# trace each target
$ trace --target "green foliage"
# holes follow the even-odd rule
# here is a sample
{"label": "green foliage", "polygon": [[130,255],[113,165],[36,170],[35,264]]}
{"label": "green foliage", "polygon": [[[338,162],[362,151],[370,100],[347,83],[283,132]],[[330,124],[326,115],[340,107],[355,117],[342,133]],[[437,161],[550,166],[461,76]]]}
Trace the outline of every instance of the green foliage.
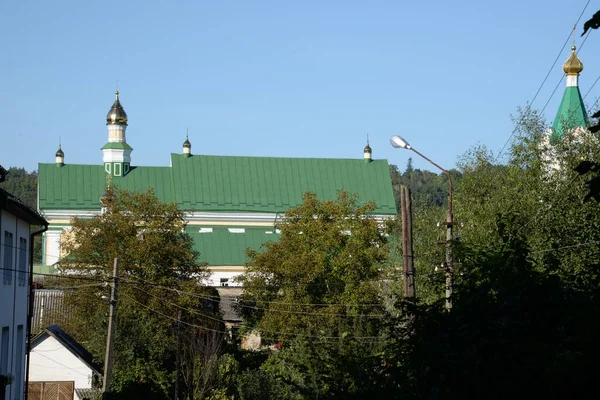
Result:
{"label": "green foliage", "polygon": [[[403,185],[410,189],[414,205],[421,208],[442,207],[447,207],[449,188],[449,184],[447,176],[443,173],[438,174],[428,171],[424,171],[412,168],[412,160],[410,158],[404,173],[400,173],[396,165],[390,165],[390,173],[396,201],[396,206],[399,211],[400,207],[400,187]],[[454,186],[460,182],[461,174],[458,170],[450,170]]]}
{"label": "green foliage", "polygon": [[337,200],[321,202],[313,194],[307,193],[301,206],[288,211],[278,227],[281,231],[280,241],[265,243],[263,252],[249,251],[250,260],[243,278],[245,289],[241,302],[247,326],[251,329],[256,328],[267,341],[278,342],[283,349],[269,359],[257,370],[251,370],[241,375],[238,382],[238,395],[242,398],[357,398],[369,392],[382,377],[382,357],[378,356],[386,339],[384,322],[388,316],[382,294],[382,278],[386,275],[388,250],[386,236],[376,220],[368,215],[374,204],[358,205],[355,198],[341,191]]}
{"label": "green foliage", "polygon": [[403,361],[418,374],[413,397],[418,398],[511,398],[528,396],[547,398],[585,398],[596,390],[592,371],[599,352],[595,342],[600,330],[598,315],[600,252],[600,215],[595,200],[585,201],[588,189],[574,169],[582,160],[599,161],[598,139],[585,133],[577,135],[567,134],[562,141],[550,146],[544,137],[545,124],[536,113],[526,109],[519,117],[515,140],[505,164],[499,165],[487,149],[479,147],[466,154],[461,163],[463,177],[455,193],[455,221],[459,221],[456,231],[458,238],[454,244],[456,265],[453,311],[447,314],[439,305],[421,304],[417,319],[416,336],[411,338],[411,350]]}
{"label": "green foliage", "polygon": [[24,168],[10,167],[6,176],[6,180],[0,183],[0,188],[4,189],[18,198],[27,205],[33,209],[37,209],[37,186],[38,176],[37,171],[27,172]]}
{"label": "green foliage", "polygon": [[[219,354],[222,337],[211,333],[224,331],[222,325],[214,322],[219,316],[214,310],[206,310],[199,296],[216,296],[216,291],[201,286],[198,281],[206,273],[203,264],[198,261],[198,253],[192,248],[192,240],[185,232],[183,214],[175,205],[161,203],[151,191],[144,193],[133,193],[113,188],[104,200],[104,212],[89,219],[73,219],[71,232],[65,240],[66,257],[61,260],[62,269],[86,277],[92,282],[110,280],[115,257],[120,260],[118,297],[113,370],[110,389],[120,398],[138,397],[159,398],[171,395],[174,381],[177,320],[176,315],[180,312],[186,340],[184,346],[183,375],[192,374],[187,389],[193,392],[199,383],[193,379]],[[88,348],[98,361],[102,361],[105,349],[107,308],[100,299],[100,295],[109,295],[109,289],[90,286],[67,292],[66,298],[73,309],[73,317],[67,325],[67,330]],[[201,375],[206,381],[211,379],[207,374]]]}
{"label": "green foliage", "polygon": [[376,319],[353,317],[362,314],[379,314],[382,310],[376,306],[381,304],[379,280],[387,255],[386,239],[376,220],[367,214],[373,210],[373,203],[359,206],[353,196],[341,191],[337,201],[320,201],[311,193],[306,194],[302,205],[287,212],[283,221],[278,227],[281,231],[280,241],[266,243],[263,252],[248,250],[250,260],[247,264],[247,272],[242,278],[245,288],[242,304],[256,305],[256,310],[248,307],[243,308],[248,324],[257,326],[266,337],[283,340],[300,332],[320,336],[339,336],[345,334],[369,337],[377,331]]}
{"label": "green foliage", "polygon": [[[27,172],[24,168],[10,167],[5,181],[0,183],[0,187],[15,196],[28,206],[37,211],[37,192],[38,176],[37,171]],[[33,257],[34,263],[41,263],[42,257],[41,237],[37,235],[34,239],[34,250]]]}

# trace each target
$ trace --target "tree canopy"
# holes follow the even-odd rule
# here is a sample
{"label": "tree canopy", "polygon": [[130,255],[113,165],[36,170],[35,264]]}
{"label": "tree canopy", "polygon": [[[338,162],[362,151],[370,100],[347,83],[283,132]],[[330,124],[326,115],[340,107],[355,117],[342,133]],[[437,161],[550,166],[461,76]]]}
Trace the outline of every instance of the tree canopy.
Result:
{"label": "tree canopy", "polygon": [[[184,232],[185,222],[182,213],[175,204],[161,203],[150,189],[147,193],[132,193],[112,187],[102,200],[103,212],[91,218],[76,218],[72,220],[72,228],[65,238],[65,254],[59,263],[64,272],[92,282],[111,281],[114,258],[120,259],[119,284],[113,372],[110,389],[123,398],[142,395],[146,398],[171,397],[175,378],[176,336],[178,329],[184,330],[192,358],[185,363],[199,375],[201,366],[193,359],[204,354],[197,346],[209,347],[214,356],[218,355],[222,338],[223,327],[219,319],[216,292],[203,287],[200,282],[207,272],[193,246],[192,239]],[[73,310],[73,316],[67,322],[68,331],[85,345],[99,362],[103,361],[106,339],[107,306],[101,300],[102,289],[92,284],[75,290],[65,287],[66,297]],[[179,311],[182,323],[177,324]],[[187,390],[194,391],[194,384]]]}
{"label": "tree canopy", "polygon": [[0,187],[17,197],[27,205],[34,209],[37,209],[37,182],[38,178],[37,171],[27,172],[24,168],[14,167],[10,167],[6,176],[6,180],[0,183]]}
{"label": "tree canopy", "polygon": [[248,250],[250,260],[242,280],[245,288],[240,307],[249,329],[257,329],[264,338],[278,344],[282,350],[261,367],[259,374],[266,374],[280,382],[278,390],[290,389],[284,398],[299,398],[294,396],[337,398],[359,397],[373,388],[362,379],[374,381],[381,377],[382,345],[385,341],[385,319],[388,315],[382,287],[388,272],[388,249],[387,240],[382,224],[369,215],[374,205],[370,203],[362,205],[351,195],[342,191],[336,201],[320,201],[313,193],[305,193],[303,205],[287,211],[282,222],[277,225],[281,233],[280,241],[266,243],[262,251]]}

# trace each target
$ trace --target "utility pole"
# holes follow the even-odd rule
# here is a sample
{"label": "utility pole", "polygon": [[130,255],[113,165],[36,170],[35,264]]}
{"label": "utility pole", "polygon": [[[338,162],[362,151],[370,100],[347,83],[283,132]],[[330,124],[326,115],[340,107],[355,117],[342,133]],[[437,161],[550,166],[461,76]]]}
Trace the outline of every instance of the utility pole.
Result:
{"label": "utility pole", "polygon": [[454,223],[453,218],[452,204],[453,202],[453,188],[451,175],[449,171],[443,168],[433,161],[415,149],[402,137],[396,135],[391,137],[390,142],[394,148],[400,148],[410,150],[412,151],[430,163],[443,172],[447,177],[449,182],[448,205],[448,210],[447,219],[443,224],[447,226],[446,235],[446,259],[442,267],[446,273],[446,294],[445,292],[446,302],[445,307],[447,311],[451,311],[452,307],[453,277],[454,270],[453,265],[453,232],[452,232]]}
{"label": "utility pole", "polygon": [[176,360],[176,368],[175,391],[175,400],[179,400],[179,395],[180,387],[179,389],[180,377],[180,368],[181,358],[180,354],[181,350],[181,326],[182,312],[180,308],[178,311],[177,325],[176,328],[177,329]]}
{"label": "utility pole", "polygon": [[453,210],[452,205],[453,201],[452,197],[453,193],[453,189],[451,176],[448,171],[444,171],[448,177],[449,185],[448,210],[446,225],[446,258],[445,267],[446,281],[446,310],[451,311],[452,307],[453,279],[454,269],[453,256],[453,227],[454,223],[453,218]]}
{"label": "utility pole", "polygon": [[104,368],[104,375],[102,393],[102,400],[108,400],[110,394],[109,392],[110,380],[112,369],[112,354],[114,330],[116,321],[118,290],[118,276],[119,258],[114,258],[113,281],[110,302],[109,300],[110,307],[108,328],[105,357]]}
{"label": "utility pole", "polygon": [[402,229],[403,268],[404,282],[404,292],[407,309],[408,323],[412,325],[415,318],[414,312],[416,295],[414,279],[413,246],[412,235],[412,221],[411,194],[409,189],[405,186],[401,186],[401,207]]}

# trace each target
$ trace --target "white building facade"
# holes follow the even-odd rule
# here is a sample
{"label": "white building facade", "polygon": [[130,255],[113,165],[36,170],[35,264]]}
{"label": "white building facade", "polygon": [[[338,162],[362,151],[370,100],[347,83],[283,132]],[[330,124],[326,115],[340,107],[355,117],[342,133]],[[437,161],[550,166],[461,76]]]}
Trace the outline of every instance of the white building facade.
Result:
{"label": "white building facade", "polygon": [[26,373],[26,363],[28,320],[28,305],[31,271],[31,242],[35,233],[41,233],[41,230],[32,234],[32,226],[47,226],[47,222],[36,212],[5,191],[0,188],[0,267],[2,278],[0,285],[0,391],[3,391],[4,398],[0,392],[0,398],[13,400],[24,399],[24,385]]}

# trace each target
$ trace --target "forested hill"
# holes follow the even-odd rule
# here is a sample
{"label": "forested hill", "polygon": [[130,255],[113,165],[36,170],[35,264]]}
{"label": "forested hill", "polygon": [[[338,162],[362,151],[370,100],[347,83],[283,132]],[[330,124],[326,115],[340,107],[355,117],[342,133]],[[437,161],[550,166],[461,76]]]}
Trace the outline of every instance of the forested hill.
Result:
{"label": "forested hill", "polygon": [[[447,176],[443,173],[436,173],[428,171],[424,171],[412,168],[412,159],[409,158],[404,172],[402,174],[396,165],[390,164],[390,173],[396,201],[396,206],[399,211],[400,207],[400,187],[403,185],[409,188],[411,192],[413,207],[439,207],[447,205],[449,185]],[[463,176],[458,170],[449,170],[452,177],[453,186],[455,189]]]}
{"label": "forested hill", "polygon": [[24,168],[10,167],[8,169],[8,173],[4,182],[0,183],[0,187],[17,197],[30,207],[37,209],[37,188],[38,176],[37,171],[27,172]]}

